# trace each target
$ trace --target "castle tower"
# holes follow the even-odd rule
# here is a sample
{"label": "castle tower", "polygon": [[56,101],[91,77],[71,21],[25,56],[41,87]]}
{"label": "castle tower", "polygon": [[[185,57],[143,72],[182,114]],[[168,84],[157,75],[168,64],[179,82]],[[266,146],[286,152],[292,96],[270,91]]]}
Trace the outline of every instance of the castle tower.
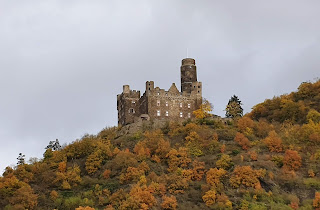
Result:
{"label": "castle tower", "polygon": [[192,86],[193,82],[197,82],[197,74],[196,69],[195,60],[191,58],[186,58],[182,60],[181,71],[181,92],[184,92],[191,93],[192,89]]}

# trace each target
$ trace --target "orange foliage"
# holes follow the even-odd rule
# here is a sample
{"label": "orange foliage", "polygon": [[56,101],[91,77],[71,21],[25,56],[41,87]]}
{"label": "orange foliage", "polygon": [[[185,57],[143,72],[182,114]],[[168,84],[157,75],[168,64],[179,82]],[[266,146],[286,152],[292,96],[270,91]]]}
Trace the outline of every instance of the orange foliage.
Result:
{"label": "orange foliage", "polygon": [[175,196],[171,195],[172,196],[164,196],[162,197],[163,203],[162,201],[161,207],[166,210],[176,210],[177,206],[177,201]]}
{"label": "orange foliage", "polygon": [[221,184],[219,180],[227,174],[227,171],[222,168],[219,169],[215,168],[211,168],[206,174],[206,179],[207,185],[208,183],[211,187],[216,188]]}
{"label": "orange foliage", "polygon": [[248,117],[245,116],[245,117],[240,118],[237,123],[237,126],[240,131],[241,132],[245,132],[249,129],[251,129],[252,130],[254,126],[254,121]]}
{"label": "orange foliage", "polygon": [[200,162],[196,160],[194,162],[193,160],[192,166],[193,164],[193,168],[192,173],[193,171],[192,177],[191,179],[193,180],[200,181],[202,178],[205,172],[205,164],[204,162]]}
{"label": "orange foliage", "polygon": [[302,161],[301,157],[298,153],[297,151],[291,150],[286,150],[285,155],[283,161],[283,166],[285,169],[292,170],[298,170],[301,166],[302,165]]}
{"label": "orange foliage", "polygon": [[140,160],[143,160],[150,157],[150,149],[145,147],[145,144],[141,141],[137,143],[134,148],[134,153],[137,154],[137,155]]}
{"label": "orange foliage", "polygon": [[111,171],[107,169],[107,170],[104,171],[103,176],[104,179],[108,179],[110,176]]}
{"label": "orange foliage", "polygon": [[167,155],[168,159],[168,163],[169,167],[168,169],[169,171],[173,171],[177,169],[179,167],[187,167],[187,166],[191,161],[190,157],[189,159],[188,156],[187,149],[183,147],[180,147],[178,150],[178,151],[175,149],[171,149],[169,153]]}
{"label": "orange foliage", "polygon": [[58,191],[57,193],[54,189],[53,191],[50,192],[50,199],[54,201],[59,197]]}
{"label": "orange foliage", "polygon": [[311,177],[315,177],[315,174],[313,170],[311,169],[309,169],[308,172],[308,176]]}
{"label": "orange foliage", "polygon": [[316,192],[315,195],[315,197],[313,201],[313,206],[316,210],[320,210],[320,192]]}
{"label": "orange foliage", "polygon": [[220,151],[222,152],[220,153],[224,153],[226,148],[226,145],[224,143],[221,147]]}
{"label": "orange foliage", "polygon": [[84,207],[80,206],[74,210],[95,210],[95,209],[88,206]]}
{"label": "orange foliage", "polygon": [[267,136],[264,140],[265,145],[266,144],[269,149],[270,152],[282,152],[283,148],[282,141],[280,137],[279,137],[275,131],[270,131],[268,137]]}
{"label": "orange foliage", "polygon": [[135,186],[131,189],[130,194],[130,196],[137,202],[140,204],[140,208],[147,209],[148,209],[155,205],[157,202],[155,198],[147,187],[145,186],[139,187],[141,186]]}
{"label": "orange foliage", "polygon": [[295,210],[296,210],[300,207],[299,206],[298,202],[292,201],[291,202],[289,206],[290,207]]}
{"label": "orange foliage", "polygon": [[253,161],[257,161],[258,157],[258,154],[254,151],[250,151],[248,154],[250,155],[250,159]]}
{"label": "orange foliage", "polygon": [[60,162],[58,167],[58,171],[62,173],[66,172],[66,162]]}
{"label": "orange foliage", "polygon": [[250,142],[243,134],[238,132],[235,137],[234,140],[243,148],[241,149],[247,150],[248,150],[248,149],[250,146]]}
{"label": "orange foliage", "polygon": [[260,183],[259,178],[264,176],[266,172],[266,171],[262,169],[258,170],[255,170],[250,167],[252,166],[237,166],[234,170],[230,179],[230,185],[236,188],[240,187],[242,185],[246,187],[252,187],[256,189],[260,189],[261,187]]}

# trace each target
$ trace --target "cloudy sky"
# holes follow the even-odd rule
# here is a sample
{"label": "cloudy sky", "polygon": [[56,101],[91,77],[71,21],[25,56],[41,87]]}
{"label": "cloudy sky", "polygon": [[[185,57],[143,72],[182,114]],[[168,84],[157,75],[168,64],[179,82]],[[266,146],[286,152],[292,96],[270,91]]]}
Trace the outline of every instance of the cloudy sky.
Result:
{"label": "cloudy sky", "polygon": [[25,153],[27,160],[31,157],[41,157],[48,142],[57,138],[63,143],[69,143],[86,133],[95,134],[107,126],[113,126],[117,124],[116,94],[121,93],[123,84],[129,84],[133,89],[144,90],[145,81],[154,80],[157,86],[168,89],[173,81],[180,87],[180,60],[186,57],[186,49],[189,48],[189,56],[196,59],[199,80],[203,82],[204,96],[214,104],[214,114],[224,115],[224,108],[232,94],[236,94],[243,101],[245,112],[249,112],[253,105],[273,96],[291,92],[295,90],[301,82],[311,80],[319,76],[320,55],[320,0],[270,0],[266,1],[248,0],[237,1],[225,0],[175,0],[139,0],[135,1],[105,0],[70,0],[34,1],[0,0],[0,170],[10,164],[15,164],[19,152]]}

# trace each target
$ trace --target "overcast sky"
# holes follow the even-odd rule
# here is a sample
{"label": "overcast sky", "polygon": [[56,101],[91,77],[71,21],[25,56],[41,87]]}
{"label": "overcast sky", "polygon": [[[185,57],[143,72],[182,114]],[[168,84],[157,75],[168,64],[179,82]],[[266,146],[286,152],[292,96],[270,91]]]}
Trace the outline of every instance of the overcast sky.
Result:
{"label": "overcast sky", "polygon": [[249,112],[254,105],[274,96],[294,91],[303,82],[319,77],[320,51],[320,0],[270,0],[266,1],[248,0],[235,1],[227,0],[157,0],[115,1],[105,0],[63,0],[33,1],[0,0],[0,170],[11,164],[15,164],[19,152],[25,154],[27,159],[34,157],[41,158],[49,141],[58,138],[61,143],[70,143],[86,133],[95,134],[105,127],[117,125],[116,95],[122,92],[122,84],[129,84],[131,88],[144,91],[145,80],[155,80],[155,85],[167,90],[173,81],[180,87],[180,70],[181,60],[186,57],[186,49],[189,48],[189,56],[196,59],[199,81],[203,82],[203,96],[213,103],[215,114],[224,115],[224,109],[230,97],[235,93],[242,101],[245,112]]}

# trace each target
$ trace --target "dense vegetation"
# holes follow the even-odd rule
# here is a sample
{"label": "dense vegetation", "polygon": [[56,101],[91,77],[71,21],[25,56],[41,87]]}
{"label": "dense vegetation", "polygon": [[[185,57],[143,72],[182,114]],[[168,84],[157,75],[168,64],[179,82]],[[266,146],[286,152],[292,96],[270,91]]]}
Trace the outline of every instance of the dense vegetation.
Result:
{"label": "dense vegetation", "polygon": [[148,209],[300,209],[320,209],[320,81],[313,83],[303,83],[296,92],[271,99],[255,106],[250,114],[243,117],[235,117],[228,120],[216,120],[198,112],[200,119],[179,124],[174,122],[168,123],[161,127],[156,127],[149,124],[131,134],[119,136],[119,128],[106,128],[96,135],[87,135],[61,149],[56,142],[50,142],[42,160],[31,159],[28,164],[24,162],[24,156],[20,153],[17,168],[7,167],[0,181],[0,209]]}

